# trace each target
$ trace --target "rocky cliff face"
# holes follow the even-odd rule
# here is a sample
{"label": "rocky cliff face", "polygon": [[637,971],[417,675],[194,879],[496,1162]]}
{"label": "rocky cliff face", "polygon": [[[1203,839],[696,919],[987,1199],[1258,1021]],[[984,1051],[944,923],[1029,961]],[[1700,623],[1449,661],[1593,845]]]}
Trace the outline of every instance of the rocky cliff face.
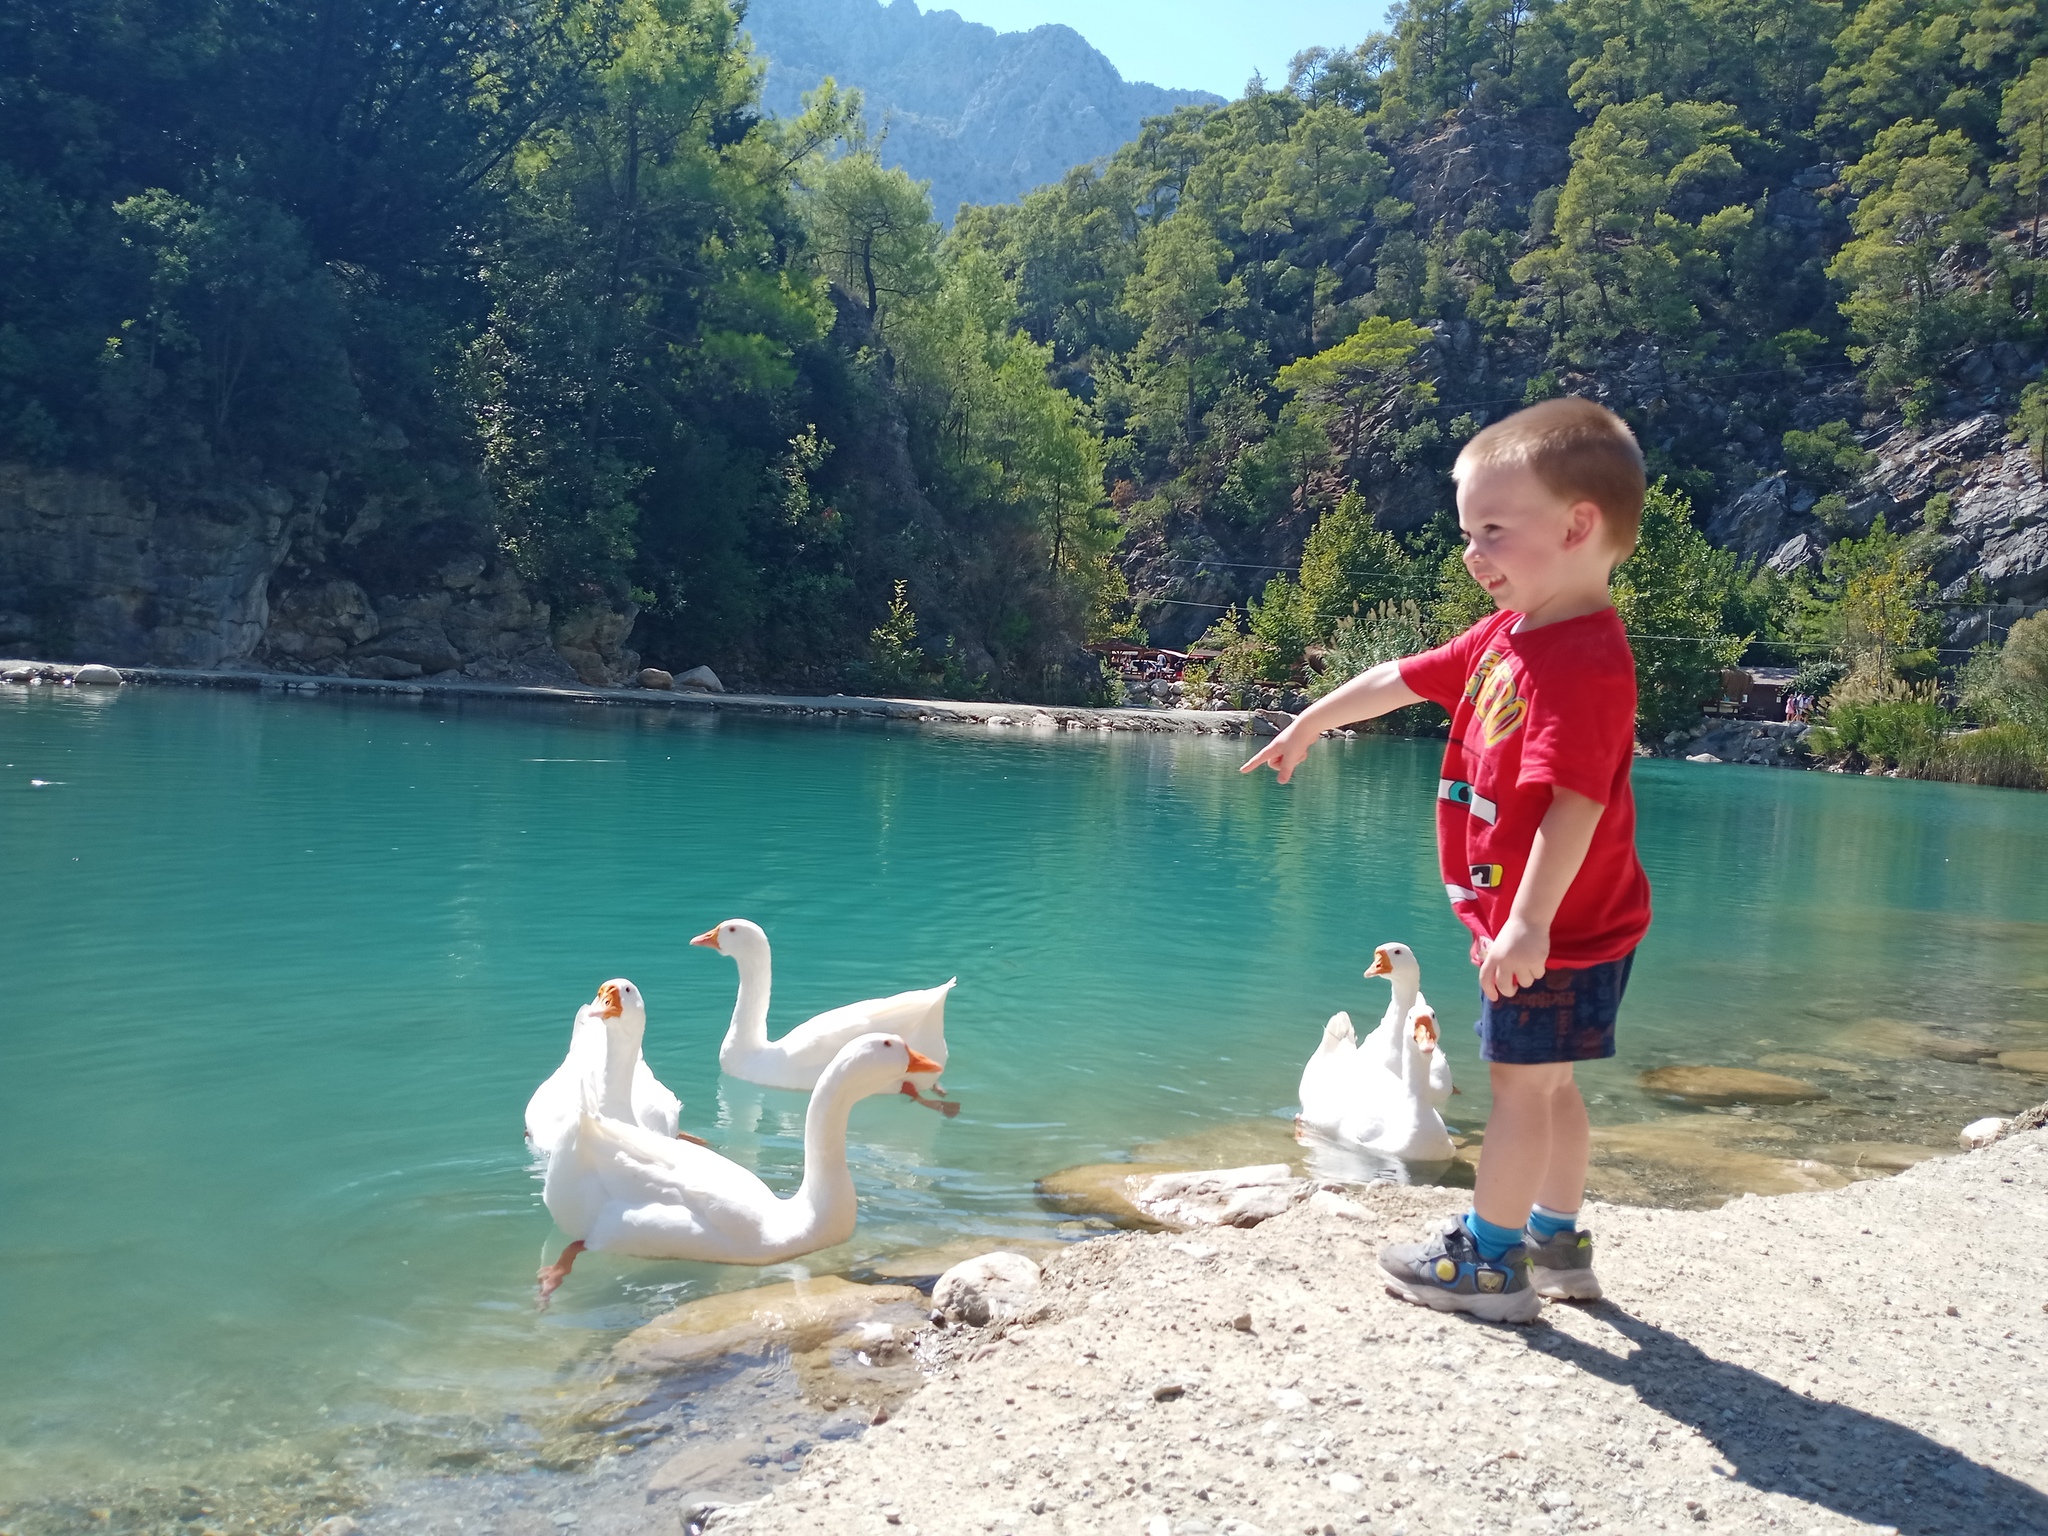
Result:
{"label": "rocky cliff face", "polygon": [[330,526],[320,493],[296,496],[270,485],[226,485],[174,508],[141,498],[109,477],[0,464],[0,647],[50,659],[205,668],[248,668],[382,679],[459,676],[491,680],[616,685],[631,677],[640,658],[625,646],[636,613],[596,607],[560,615],[533,598],[510,565],[484,545],[480,530],[447,527],[379,540],[376,519],[357,516],[344,529]]}
{"label": "rocky cliff face", "polygon": [[827,75],[866,94],[870,127],[887,131],[883,159],[932,184],[934,208],[949,223],[961,203],[1003,203],[1112,151],[1135,136],[1143,120],[1183,104],[1221,101],[1212,94],[1124,81],[1113,65],[1069,27],[1047,25],[1023,33],[999,33],[947,11],[921,12],[913,0],[753,0],[745,21],[769,67],[762,101],[767,111],[786,116],[800,110],[801,97]]}

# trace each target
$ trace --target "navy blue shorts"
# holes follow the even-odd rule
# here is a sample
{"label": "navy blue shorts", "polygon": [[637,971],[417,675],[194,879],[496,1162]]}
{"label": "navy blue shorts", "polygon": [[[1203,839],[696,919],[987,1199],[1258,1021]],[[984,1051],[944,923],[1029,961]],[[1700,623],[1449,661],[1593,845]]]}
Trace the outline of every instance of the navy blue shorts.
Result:
{"label": "navy blue shorts", "polygon": [[1633,952],[1617,960],[1581,969],[1554,968],[1511,998],[1482,1002],[1482,1013],[1474,1027],[1480,1040],[1482,1060],[1507,1064],[1543,1064],[1609,1058],[1615,1055],[1615,1022],[1633,963]]}

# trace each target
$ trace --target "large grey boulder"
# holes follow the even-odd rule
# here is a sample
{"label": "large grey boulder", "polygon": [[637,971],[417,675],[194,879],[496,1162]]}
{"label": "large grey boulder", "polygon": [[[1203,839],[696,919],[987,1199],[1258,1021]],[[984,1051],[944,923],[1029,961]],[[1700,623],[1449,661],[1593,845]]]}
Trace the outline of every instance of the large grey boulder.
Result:
{"label": "large grey boulder", "polygon": [[1296,1177],[1285,1163],[1220,1170],[1166,1173],[1148,1180],[1135,1194],[1132,1201],[1145,1216],[1164,1225],[1185,1228],[1208,1226],[1251,1227],[1278,1215],[1308,1197],[1314,1186],[1309,1180]]}
{"label": "large grey boulder", "polygon": [[691,690],[715,693],[725,693],[726,689],[717,675],[708,665],[700,665],[675,676],[674,687],[681,690]]}
{"label": "large grey boulder", "polygon": [[951,1267],[939,1278],[932,1293],[934,1311],[977,1327],[1022,1314],[1037,1298],[1043,1278],[1039,1265],[1026,1256],[1005,1250],[985,1254]]}

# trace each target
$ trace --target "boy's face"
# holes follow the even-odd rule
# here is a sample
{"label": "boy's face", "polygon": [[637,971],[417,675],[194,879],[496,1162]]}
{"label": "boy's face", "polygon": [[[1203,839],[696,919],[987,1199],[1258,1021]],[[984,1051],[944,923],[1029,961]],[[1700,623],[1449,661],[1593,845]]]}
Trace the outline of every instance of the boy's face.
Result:
{"label": "boy's face", "polygon": [[1570,502],[1550,491],[1532,471],[1520,465],[1479,465],[1463,476],[1458,488],[1459,523],[1467,541],[1462,557],[1468,570],[1501,609],[1534,614],[1559,597],[1606,585],[1614,563],[1605,546],[1603,519],[1591,501]]}

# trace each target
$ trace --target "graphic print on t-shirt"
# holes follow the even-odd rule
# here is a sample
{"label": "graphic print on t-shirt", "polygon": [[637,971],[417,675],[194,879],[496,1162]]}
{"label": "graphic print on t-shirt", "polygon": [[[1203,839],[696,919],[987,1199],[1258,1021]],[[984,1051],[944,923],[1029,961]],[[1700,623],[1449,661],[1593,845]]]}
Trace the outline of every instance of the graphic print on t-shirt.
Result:
{"label": "graphic print on t-shirt", "polygon": [[1466,696],[1473,701],[1474,712],[1473,723],[1478,728],[1481,744],[1488,749],[1494,748],[1520,727],[1527,713],[1527,703],[1517,690],[1514,665],[1502,651],[1489,649],[1481,659],[1467,683]]}

